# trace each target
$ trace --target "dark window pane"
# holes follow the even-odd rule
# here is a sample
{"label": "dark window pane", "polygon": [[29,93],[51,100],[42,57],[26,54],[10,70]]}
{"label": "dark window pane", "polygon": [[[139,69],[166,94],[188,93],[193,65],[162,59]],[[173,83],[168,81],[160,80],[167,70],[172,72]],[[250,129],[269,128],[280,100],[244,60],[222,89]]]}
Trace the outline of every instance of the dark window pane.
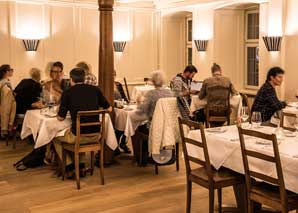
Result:
{"label": "dark window pane", "polygon": [[251,13],[247,15],[247,39],[259,39],[259,14],[257,13]]}
{"label": "dark window pane", "polygon": [[187,22],[188,28],[187,27],[188,31],[188,33],[187,31],[188,35],[188,41],[192,41],[192,20],[188,20]]}
{"label": "dark window pane", "polygon": [[188,48],[187,57],[187,61],[189,65],[192,64],[192,48]]}
{"label": "dark window pane", "polygon": [[258,54],[259,48],[257,47],[247,47],[247,85],[252,86],[258,86],[259,84],[259,58]]}

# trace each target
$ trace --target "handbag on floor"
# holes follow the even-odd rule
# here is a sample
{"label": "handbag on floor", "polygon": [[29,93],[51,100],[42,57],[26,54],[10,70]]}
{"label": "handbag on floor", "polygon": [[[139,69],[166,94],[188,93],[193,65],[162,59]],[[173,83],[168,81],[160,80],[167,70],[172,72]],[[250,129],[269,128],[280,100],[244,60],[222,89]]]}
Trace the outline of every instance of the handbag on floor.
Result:
{"label": "handbag on floor", "polygon": [[23,171],[27,169],[28,168],[35,168],[44,165],[44,161],[46,149],[46,146],[42,146],[42,147],[35,149],[34,149],[28,154],[20,160],[13,165],[16,169],[18,171]]}

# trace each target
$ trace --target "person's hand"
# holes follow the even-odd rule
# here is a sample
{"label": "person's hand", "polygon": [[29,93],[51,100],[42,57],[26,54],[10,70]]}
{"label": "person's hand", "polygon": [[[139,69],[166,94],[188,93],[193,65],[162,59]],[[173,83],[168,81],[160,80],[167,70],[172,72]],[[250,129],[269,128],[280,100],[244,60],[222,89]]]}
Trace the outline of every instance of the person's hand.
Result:
{"label": "person's hand", "polygon": [[33,108],[40,109],[44,107],[44,103],[43,105],[42,101],[37,101],[39,102],[36,102],[31,105],[32,107]]}
{"label": "person's hand", "polygon": [[194,95],[199,93],[200,92],[196,90],[192,90],[191,89],[190,94]]}

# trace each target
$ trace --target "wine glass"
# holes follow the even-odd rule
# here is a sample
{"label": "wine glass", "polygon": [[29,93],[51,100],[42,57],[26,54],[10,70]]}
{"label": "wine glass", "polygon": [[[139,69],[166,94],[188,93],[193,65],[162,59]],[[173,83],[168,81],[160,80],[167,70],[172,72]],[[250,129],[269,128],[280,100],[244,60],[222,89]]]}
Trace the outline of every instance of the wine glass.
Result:
{"label": "wine glass", "polygon": [[261,112],[256,112],[256,111],[252,113],[251,122],[252,120],[252,126],[258,128],[262,127],[261,126],[262,121]]}
{"label": "wine glass", "polygon": [[242,106],[241,111],[240,110],[241,123],[245,123],[249,118],[248,111],[248,107],[246,106]]}

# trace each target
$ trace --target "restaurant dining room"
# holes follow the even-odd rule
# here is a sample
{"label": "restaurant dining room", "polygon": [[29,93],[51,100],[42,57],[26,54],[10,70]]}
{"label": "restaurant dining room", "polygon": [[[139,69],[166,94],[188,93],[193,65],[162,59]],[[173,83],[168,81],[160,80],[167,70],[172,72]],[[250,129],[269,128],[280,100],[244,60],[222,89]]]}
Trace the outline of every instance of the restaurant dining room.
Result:
{"label": "restaurant dining room", "polygon": [[45,213],[68,212],[145,213],[237,212],[241,213],[268,212],[298,212],[298,76],[297,72],[298,38],[298,0],[0,0],[0,200],[0,213]]}

